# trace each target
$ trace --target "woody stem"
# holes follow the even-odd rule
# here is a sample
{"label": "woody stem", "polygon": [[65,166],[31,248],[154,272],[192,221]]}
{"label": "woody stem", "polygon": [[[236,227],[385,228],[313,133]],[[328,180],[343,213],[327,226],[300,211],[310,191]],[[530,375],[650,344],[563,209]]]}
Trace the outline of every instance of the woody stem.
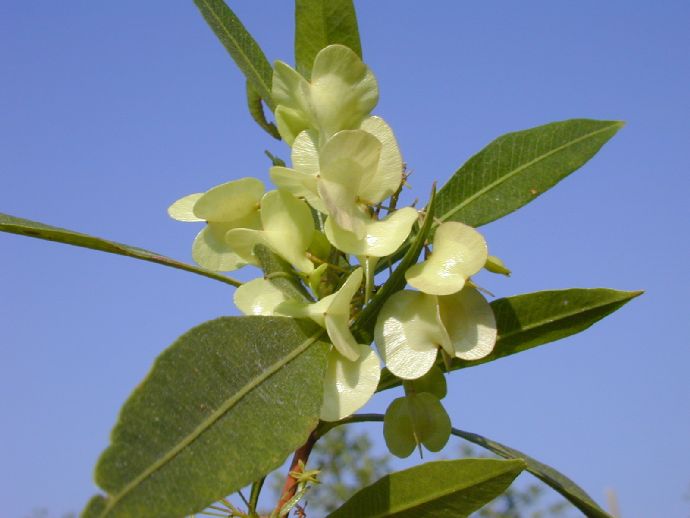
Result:
{"label": "woody stem", "polygon": [[295,495],[299,480],[294,476],[302,471],[302,467],[305,466],[311,452],[317,440],[316,432],[312,432],[306,442],[300,448],[296,450],[290,465],[287,478],[279,501],[276,507],[276,512],[279,513],[283,506]]}

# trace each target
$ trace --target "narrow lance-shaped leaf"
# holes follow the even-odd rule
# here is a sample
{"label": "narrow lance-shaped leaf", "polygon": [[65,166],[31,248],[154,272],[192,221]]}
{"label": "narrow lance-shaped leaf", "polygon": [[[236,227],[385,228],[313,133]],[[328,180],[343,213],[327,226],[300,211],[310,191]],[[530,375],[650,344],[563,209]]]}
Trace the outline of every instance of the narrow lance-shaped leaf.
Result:
{"label": "narrow lance-shaped leaf", "polygon": [[464,164],[438,192],[437,207],[437,216],[440,221],[459,221],[475,227],[483,225],[511,213],[535,198],[586,163],[624,124],[618,121],[601,121],[585,119],[573,119],[506,134],[494,141]]}
{"label": "narrow lance-shaped leaf", "polygon": [[589,495],[573,481],[553,468],[538,461],[521,452],[477,434],[460,430],[454,428],[451,433],[455,435],[478,445],[506,459],[519,459],[525,461],[527,470],[563,496],[590,518],[613,518],[599,507]]}
{"label": "narrow lance-shaped leaf", "polygon": [[266,118],[262,101],[260,96],[248,80],[246,84],[247,103],[250,114],[257,124],[275,139],[280,140],[281,138],[276,126],[271,122],[269,122]]}
{"label": "narrow lance-shaped leaf", "polygon": [[[595,289],[574,289],[537,292],[499,299],[490,303],[496,318],[498,337],[492,353],[478,360],[470,361],[454,359],[451,364],[451,371],[482,364],[570,336],[586,329],[643,292],[628,292],[597,288]],[[399,385],[400,381],[384,368],[378,390],[380,391]]]}
{"label": "narrow lance-shaped leaf", "polygon": [[329,515],[329,518],[372,518],[387,517],[406,518],[455,518],[459,516],[467,516],[480,508],[504,492],[525,467],[523,460],[502,461],[493,459],[465,459],[461,460],[429,462],[415,467],[388,475],[358,492],[341,507]]}
{"label": "narrow lance-shaped leaf", "polygon": [[126,402],[111,436],[111,445],[102,455],[96,468],[96,482],[108,495],[92,499],[84,514],[88,517],[158,517],[185,516],[202,510],[215,501],[243,487],[281,465],[287,455],[302,444],[317,424],[323,391],[322,382],[326,365],[328,346],[319,340],[324,332],[318,327],[289,318],[251,316],[247,317],[225,317],[202,324],[181,337],[157,359],[152,371]]}
{"label": "narrow lance-shaped leaf", "polygon": [[204,18],[257,93],[266,103],[272,111],[275,107],[271,97],[272,68],[260,47],[235,14],[223,0],[194,0]]}
{"label": "narrow lance-shaped leaf", "polygon": [[361,59],[362,53],[357,18],[352,0],[296,0],[295,5],[296,30],[295,35],[295,56],[297,69],[305,78],[310,79],[312,65],[316,54],[325,47],[332,44],[341,44],[351,48]]}
{"label": "narrow lance-shaped leaf", "polygon": [[107,240],[81,233],[52,226],[37,222],[0,213],[0,231],[77,246],[138,259],[198,274],[235,286],[240,286],[240,282],[216,272],[184,263],[175,260],[147,250]]}

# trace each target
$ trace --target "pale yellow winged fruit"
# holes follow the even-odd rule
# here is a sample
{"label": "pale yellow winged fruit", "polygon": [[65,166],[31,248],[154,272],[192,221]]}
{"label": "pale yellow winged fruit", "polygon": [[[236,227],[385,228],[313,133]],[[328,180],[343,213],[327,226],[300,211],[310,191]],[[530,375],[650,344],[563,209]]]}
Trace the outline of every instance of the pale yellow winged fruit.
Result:
{"label": "pale yellow winged fruit", "polygon": [[179,199],[168,208],[169,215],[178,221],[191,222],[206,222],[207,226],[199,232],[194,241],[192,249],[193,259],[201,266],[218,271],[231,271],[247,264],[256,264],[254,257],[241,256],[225,241],[225,235],[228,230],[239,227],[253,229],[260,229],[259,202],[265,190],[262,182],[254,178],[242,178],[213,187],[205,193],[192,194]]}
{"label": "pale yellow winged fruit", "polygon": [[457,222],[444,222],[438,228],[434,236],[431,256],[423,262],[413,266],[407,270],[405,276],[407,281],[411,286],[429,294],[440,295],[447,295],[460,291],[470,277],[478,272],[487,262],[488,252],[486,243],[482,235],[470,226]]}
{"label": "pale yellow winged fruit", "polygon": [[340,130],[357,128],[378,102],[378,86],[374,75],[371,71],[352,50],[342,45],[330,45],[321,50],[316,56],[311,73],[311,80],[308,81],[291,67],[280,61],[275,61],[272,85],[272,96],[276,105],[275,116],[278,129],[283,139],[290,145],[301,132],[308,129],[316,130],[321,144]]}
{"label": "pale yellow winged fruit", "polygon": [[[324,382],[324,397],[319,417],[326,421],[335,421],[348,416],[363,406],[375,392],[380,378],[380,364],[375,352],[367,345],[357,344],[346,327],[349,320],[349,307],[353,289],[358,289],[361,279],[361,270],[359,274],[353,274],[340,291],[323,299],[325,303],[306,304],[288,300],[284,293],[266,279],[258,278],[244,284],[235,291],[234,301],[238,308],[246,315],[276,315],[297,316],[310,318],[326,328],[333,343],[338,343],[341,349],[334,347],[329,353]],[[347,358],[339,352],[344,346],[351,358]]]}
{"label": "pale yellow winged fruit", "polygon": [[300,271],[307,274],[311,273],[314,269],[313,263],[308,259],[307,252],[314,236],[314,222],[308,207],[306,203],[287,192],[278,190],[265,193],[260,202],[260,217],[261,229],[243,228],[235,228],[226,232],[225,241],[236,253],[248,262],[257,260],[253,256],[254,247],[258,244],[264,245],[293,265]]}
{"label": "pale yellow winged fruit", "polygon": [[440,296],[407,290],[397,292],[388,299],[379,313],[375,329],[375,340],[380,354],[387,368],[398,377],[405,379],[415,379],[424,375],[435,363],[439,349],[443,349],[448,356],[469,360],[479,359],[491,353],[496,340],[496,321],[490,305],[475,288],[467,287],[451,295]]}

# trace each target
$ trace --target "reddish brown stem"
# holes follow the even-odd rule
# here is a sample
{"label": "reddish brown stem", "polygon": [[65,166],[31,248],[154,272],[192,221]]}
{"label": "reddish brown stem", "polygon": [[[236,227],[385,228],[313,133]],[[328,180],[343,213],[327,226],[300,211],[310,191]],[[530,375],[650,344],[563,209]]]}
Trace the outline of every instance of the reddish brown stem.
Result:
{"label": "reddish brown stem", "polygon": [[302,466],[306,465],[306,463],[313,448],[317,440],[317,438],[314,432],[312,432],[306,442],[300,448],[296,450],[289,468],[287,479],[284,486],[281,497],[276,507],[276,511],[280,512],[280,510],[295,494],[297,490],[298,480],[291,473],[297,473],[301,472],[300,461],[302,461]]}

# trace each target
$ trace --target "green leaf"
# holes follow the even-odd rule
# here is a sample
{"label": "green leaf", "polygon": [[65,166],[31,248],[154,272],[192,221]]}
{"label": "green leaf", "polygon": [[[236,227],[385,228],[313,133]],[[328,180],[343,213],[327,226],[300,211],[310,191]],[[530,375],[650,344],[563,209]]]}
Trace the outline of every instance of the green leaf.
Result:
{"label": "green leaf", "polygon": [[453,369],[473,366],[488,362],[567,337],[585,330],[601,319],[615,311],[643,292],[637,291],[630,292],[599,288],[593,289],[576,289],[545,291],[526,294],[496,300],[490,303],[497,320],[498,336],[496,345],[492,353],[485,357],[474,361],[454,361]]}
{"label": "green leaf", "polygon": [[587,162],[624,124],[618,121],[600,121],[584,119],[575,119],[548,124],[527,130],[507,134],[495,140],[464,164],[438,192],[436,214],[440,221],[460,221],[476,228],[511,213],[531,201]]}
{"label": "green leaf", "polygon": [[373,339],[373,332],[378,314],[382,306],[390,296],[404,288],[406,284],[405,273],[410,266],[416,263],[432,227],[436,196],[434,187],[425,211],[424,221],[409,245],[403,244],[406,249],[402,259],[381,288],[364,308],[355,321],[352,327],[353,336],[361,343],[370,343]]}
{"label": "green leaf", "polygon": [[208,24],[236,63],[260,98],[264,100],[270,109],[274,110],[275,106],[272,100],[271,92],[272,76],[272,68],[261,48],[234,13],[223,0],[193,0]]}
{"label": "green leaf", "polygon": [[267,120],[265,115],[261,97],[260,96],[253,87],[251,83],[247,80],[246,85],[246,89],[248,109],[252,117],[259,126],[266,131],[269,135],[278,140],[282,139],[275,125]]}
{"label": "green leaf", "polygon": [[231,278],[213,271],[180,262],[150,251],[95,237],[89,235],[44,224],[0,213],[0,231],[67,244],[71,245],[139,259],[194,273],[226,283],[236,287],[242,284]]}
{"label": "green leaf", "polygon": [[[570,336],[586,329],[642,293],[641,291],[628,292],[597,288],[595,289],[575,289],[535,292],[496,300],[490,304],[496,317],[498,336],[493,352],[480,360],[469,361],[454,359],[451,365],[451,371],[482,364]],[[398,386],[401,382],[386,369],[383,369],[378,391]]]}
{"label": "green leaf", "polygon": [[295,5],[296,30],[295,35],[295,50],[296,68],[306,79],[310,78],[312,66],[317,53],[326,46],[333,44],[341,44],[351,48],[361,59],[362,53],[357,18],[352,0],[296,0]]}
{"label": "green leaf", "polygon": [[359,491],[341,507],[329,515],[329,518],[376,518],[380,517],[413,518],[456,518],[460,516],[467,516],[498,496],[506,489],[526,466],[522,460],[503,461],[492,459],[464,459],[460,460],[431,462],[385,476],[373,484]]}
{"label": "green leaf", "polygon": [[87,504],[85,508],[80,515],[80,518],[95,518],[101,516],[105,509],[106,509],[107,503],[106,499],[102,495],[98,495],[91,498]]}
{"label": "green leaf", "polygon": [[586,492],[571,480],[556,470],[518,451],[479,435],[453,428],[452,434],[465,439],[487,449],[500,456],[507,459],[520,459],[525,462],[527,470],[563,496],[590,518],[612,518],[592,500]]}
{"label": "green leaf", "polygon": [[159,356],[148,376],[126,402],[111,436],[111,444],[98,461],[95,477],[98,485],[108,493],[105,503],[93,498],[87,510],[90,516],[126,517],[135,516],[158,517],[181,516],[200,511],[213,502],[243,487],[281,465],[287,455],[303,444],[318,422],[328,345],[320,341],[323,331],[316,326],[288,318],[250,316],[218,318],[190,330]]}
{"label": "green leaf", "polygon": [[254,253],[258,260],[266,278],[283,293],[287,297],[301,302],[312,303],[314,301],[289,263],[274,253],[266,246],[260,244],[255,246]]}

